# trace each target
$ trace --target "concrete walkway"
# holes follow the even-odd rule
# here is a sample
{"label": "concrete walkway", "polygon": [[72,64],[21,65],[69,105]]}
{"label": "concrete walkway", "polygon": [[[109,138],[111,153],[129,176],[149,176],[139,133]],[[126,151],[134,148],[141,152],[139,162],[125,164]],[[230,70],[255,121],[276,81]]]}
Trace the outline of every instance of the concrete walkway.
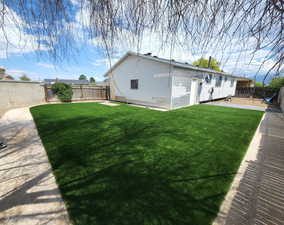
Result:
{"label": "concrete walkway", "polygon": [[205,104],[214,105],[226,107],[236,108],[247,109],[252,110],[265,111],[266,109],[266,108],[258,106],[249,105],[235,104],[229,102],[227,103],[222,102],[218,101],[214,101],[212,102],[203,103]]}
{"label": "concrete walkway", "polygon": [[37,132],[37,131],[28,107],[9,110],[0,120],[0,139],[4,139],[8,146],[7,148],[0,150],[0,224],[11,225],[9,224],[26,225],[40,225],[44,224],[61,225],[70,224],[66,209],[55,181],[47,156]]}
{"label": "concrete walkway", "polygon": [[272,110],[266,112],[256,132],[237,174],[227,195],[222,205],[218,216],[213,224],[218,225],[224,224],[229,225],[284,225],[284,114]]}

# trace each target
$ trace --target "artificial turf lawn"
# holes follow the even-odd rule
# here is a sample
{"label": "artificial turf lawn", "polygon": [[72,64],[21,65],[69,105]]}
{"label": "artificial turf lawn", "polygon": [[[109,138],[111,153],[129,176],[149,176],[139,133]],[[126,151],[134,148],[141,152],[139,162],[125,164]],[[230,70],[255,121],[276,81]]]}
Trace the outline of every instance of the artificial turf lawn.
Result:
{"label": "artificial turf lawn", "polygon": [[247,110],[205,105],[197,105],[177,110],[165,112],[157,111],[125,105],[111,107],[94,103],[78,103],[76,104],[55,104],[38,106],[31,108],[38,130],[52,165],[54,173],[65,201],[71,218],[74,224],[97,225],[171,225],[188,224],[197,225],[210,224],[217,214],[220,205],[238,168],[263,113],[258,111]]}

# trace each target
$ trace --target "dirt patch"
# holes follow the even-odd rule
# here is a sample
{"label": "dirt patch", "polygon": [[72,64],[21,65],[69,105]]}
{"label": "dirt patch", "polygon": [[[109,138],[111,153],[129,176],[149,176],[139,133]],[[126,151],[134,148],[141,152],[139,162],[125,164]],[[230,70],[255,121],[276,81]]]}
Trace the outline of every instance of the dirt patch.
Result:
{"label": "dirt patch", "polygon": [[[263,101],[262,99],[252,98],[246,98],[232,97],[231,101],[229,101],[229,103],[243,105],[248,105],[262,107],[266,108],[267,106]],[[217,102],[228,103],[228,101],[222,100],[221,100]]]}

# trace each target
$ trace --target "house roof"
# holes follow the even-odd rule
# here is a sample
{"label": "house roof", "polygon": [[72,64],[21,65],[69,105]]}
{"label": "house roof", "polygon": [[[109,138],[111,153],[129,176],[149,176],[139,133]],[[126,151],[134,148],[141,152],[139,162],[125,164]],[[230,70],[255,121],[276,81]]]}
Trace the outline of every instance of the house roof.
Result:
{"label": "house roof", "polygon": [[81,85],[88,85],[89,83],[89,81],[87,80],[80,80],[64,79],[44,79],[43,83],[46,84],[59,83],[57,82],[62,83],[72,84]]}
{"label": "house roof", "polygon": [[10,80],[14,80],[13,76],[6,74],[5,79]]}
{"label": "house roof", "polygon": [[238,77],[238,79],[236,80],[241,81],[253,81],[253,80],[248,78],[242,77]]}
{"label": "house roof", "polygon": [[11,75],[5,74],[0,74],[0,80],[14,80],[14,79]]}
{"label": "house roof", "polygon": [[207,72],[221,75],[230,77],[241,78],[227,73],[217,71],[210,69],[203,68],[186,63],[178,62],[174,60],[172,60],[156,57],[158,56],[153,56],[149,54],[142,54],[129,51],[104,74],[105,78],[110,73],[119,65],[129,56],[136,56],[140,57],[154,61],[164,63],[171,65],[175,67],[192,70],[203,72]]}

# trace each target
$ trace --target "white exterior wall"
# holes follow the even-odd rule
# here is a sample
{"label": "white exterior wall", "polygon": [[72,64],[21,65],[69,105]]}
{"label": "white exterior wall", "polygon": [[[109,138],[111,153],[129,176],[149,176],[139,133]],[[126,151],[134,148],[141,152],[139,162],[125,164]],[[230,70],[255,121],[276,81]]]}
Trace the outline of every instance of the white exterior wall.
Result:
{"label": "white exterior wall", "polygon": [[[228,77],[226,82],[225,79],[226,76],[212,73],[203,72],[175,67],[171,65],[137,56],[130,55],[114,68],[108,75],[110,79],[111,99],[121,101],[170,109],[174,109],[199,103],[200,102],[221,98],[224,98],[230,95],[234,96],[236,87],[236,78]],[[138,78],[138,89],[131,89],[131,80],[134,80]],[[210,74],[212,74],[212,79],[210,83],[205,82],[205,77]],[[219,76],[223,77],[221,85],[217,88],[216,83]],[[210,95],[210,88],[214,89],[213,96]],[[235,80],[233,86],[231,86],[231,79]]]}
{"label": "white exterior wall", "polygon": [[175,109],[199,103],[197,101],[197,91],[199,80],[194,77],[198,72],[195,73],[194,71],[185,69],[178,68],[174,68],[172,76],[172,81],[173,79],[172,86],[172,95],[171,97],[172,107],[170,108]]}
{"label": "white exterior wall", "polygon": [[[214,90],[213,95],[212,94],[212,99],[224,98],[228,96],[229,95],[235,95],[236,83],[236,78],[228,77],[227,76],[227,81],[225,81],[225,76],[221,76],[223,77],[222,81],[221,86],[217,87],[216,86],[217,79],[222,75],[216,74],[212,74],[212,79],[210,83],[206,83],[204,77],[212,73],[210,73],[203,72],[191,70],[178,68],[174,68],[173,75],[174,76],[185,77],[189,77],[193,79],[195,77],[199,79],[197,87],[196,100],[194,104],[198,104],[198,102],[206,101],[211,100],[210,97],[210,90],[213,86]],[[199,88],[199,83],[202,82],[202,85],[200,91]],[[232,87],[231,86],[231,79],[233,79],[234,83]],[[195,94],[193,89],[191,94]],[[191,100],[192,104],[195,101]]]}
{"label": "white exterior wall", "polygon": [[[237,83],[235,78],[229,77],[227,77],[227,81],[225,81],[225,76],[223,76],[222,82],[220,86],[216,86],[217,78],[218,80],[220,75],[214,74],[212,74],[212,78],[211,83],[206,83],[204,79],[203,79],[201,91],[199,100],[200,102],[205,101],[211,100],[210,97],[210,89],[213,88],[214,88],[214,93],[213,91],[212,99],[226,98],[229,94],[230,95],[234,96],[235,95],[236,83]],[[234,83],[232,87],[231,86],[231,79],[235,80],[234,81]],[[207,75],[205,72],[204,75]]]}
{"label": "white exterior wall", "polygon": [[[111,99],[125,101],[131,103],[142,104],[159,107],[170,109],[171,105],[171,66],[163,63],[161,63],[135,56],[129,56],[109,74],[110,78],[111,92]],[[130,83],[132,79],[138,79],[138,89],[131,89]]]}

